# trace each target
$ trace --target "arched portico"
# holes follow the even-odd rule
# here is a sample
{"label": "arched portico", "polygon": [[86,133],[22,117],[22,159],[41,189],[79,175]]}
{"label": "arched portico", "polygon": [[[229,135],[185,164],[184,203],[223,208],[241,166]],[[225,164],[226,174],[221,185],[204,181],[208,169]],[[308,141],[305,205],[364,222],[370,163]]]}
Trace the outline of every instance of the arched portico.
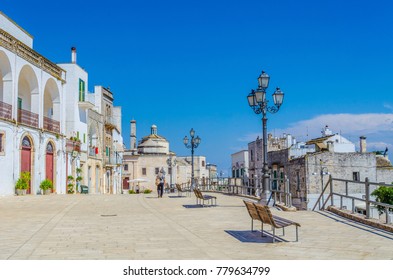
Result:
{"label": "arched portico", "polygon": [[58,86],[53,78],[52,78],[47,81],[45,86],[44,93],[44,104],[43,109],[44,107],[43,115],[44,115],[43,119],[44,129],[57,133],[60,133],[60,98]]}
{"label": "arched portico", "polygon": [[38,81],[36,75],[31,66],[25,65],[20,72],[18,82],[18,103],[17,101],[18,108],[18,122],[31,126],[35,127],[39,127],[38,117],[40,104],[39,97],[39,92]]}
{"label": "arched portico", "polygon": [[7,119],[12,119],[12,72],[10,63],[8,58],[4,51],[0,51],[0,118]]}

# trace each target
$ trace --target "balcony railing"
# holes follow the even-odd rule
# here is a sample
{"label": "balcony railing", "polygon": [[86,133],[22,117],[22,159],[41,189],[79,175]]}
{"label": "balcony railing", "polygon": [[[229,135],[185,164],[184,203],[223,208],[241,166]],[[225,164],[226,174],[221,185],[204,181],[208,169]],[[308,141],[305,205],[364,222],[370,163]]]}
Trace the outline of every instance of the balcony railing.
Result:
{"label": "balcony railing", "polygon": [[66,152],[72,152],[77,151],[75,152],[80,152],[81,144],[81,142],[80,141],[70,140],[72,139],[67,139],[66,142]]}
{"label": "balcony railing", "polygon": [[116,124],[115,120],[113,116],[106,116],[105,119],[105,125],[108,129],[112,129],[116,128]]}
{"label": "balcony railing", "polygon": [[105,163],[106,165],[110,165],[114,166],[119,165],[121,164],[121,160],[119,156],[115,157],[117,156],[111,156],[109,157],[105,157]]}
{"label": "balcony railing", "polygon": [[18,109],[18,122],[20,122],[20,123],[34,127],[38,127],[39,122],[38,121],[39,117],[38,114],[25,110],[21,109]]}
{"label": "balcony railing", "polygon": [[0,102],[0,118],[7,119],[11,120],[12,118],[12,106],[8,104],[1,101]]}
{"label": "balcony railing", "polygon": [[45,129],[52,132],[59,133],[60,133],[60,122],[44,116],[44,129]]}

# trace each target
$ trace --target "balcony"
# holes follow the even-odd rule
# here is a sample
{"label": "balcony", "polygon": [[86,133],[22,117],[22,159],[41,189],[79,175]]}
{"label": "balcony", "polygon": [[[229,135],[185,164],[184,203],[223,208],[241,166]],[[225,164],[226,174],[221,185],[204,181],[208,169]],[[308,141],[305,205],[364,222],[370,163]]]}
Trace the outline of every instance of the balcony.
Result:
{"label": "balcony", "polygon": [[38,128],[39,124],[39,118],[38,114],[22,109],[18,109],[18,122],[29,126]]}
{"label": "balcony", "polygon": [[105,157],[105,162],[106,166],[117,166],[121,164],[121,158],[119,156],[115,157],[117,156],[112,156],[108,157]]}
{"label": "balcony", "polygon": [[1,101],[0,102],[0,118],[10,120],[12,119],[12,106],[8,104]]}
{"label": "balcony", "polygon": [[98,157],[98,147],[88,147],[88,153],[89,157],[94,157],[94,158]]}
{"label": "balcony", "polygon": [[60,122],[44,116],[44,129],[52,132],[59,133],[60,133]]}
{"label": "balcony", "polygon": [[72,139],[67,139],[66,142],[66,152],[72,152],[77,151],[75,152],[80,152],[81,143],[80,141],[70,140]]}
{"label": "balcony", "polygon": [[112,130],[116,128],[116,124],[114,123],[116,123],[113,117],[114,116],[106,116],[105,119],[105,127],[108,129]]}

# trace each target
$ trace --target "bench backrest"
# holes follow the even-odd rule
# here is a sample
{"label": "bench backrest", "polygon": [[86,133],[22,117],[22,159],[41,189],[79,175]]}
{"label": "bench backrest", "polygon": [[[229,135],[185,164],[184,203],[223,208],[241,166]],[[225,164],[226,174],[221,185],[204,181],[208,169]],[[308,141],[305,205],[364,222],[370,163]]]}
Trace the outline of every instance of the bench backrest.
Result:
{"label": "bench backrest", "polygon": [[259,216],[263,223],[269,224],[275,227],[277,227],[277,226],[274,221],[273,217],[270,210],[268,206],[265,205],[255,204],[254,205]]}
{"label": "bench backrest", "polygon": [[243,200],[244,203],[246,207],[251,218],[255,220],[261,220],[254,205],[254,203]]}
{"label": "bench backrest", "polygon": [[205,199],[204,198],[200,190],[195,188],[194,191],[195,194],[197,198],[201,199]]}

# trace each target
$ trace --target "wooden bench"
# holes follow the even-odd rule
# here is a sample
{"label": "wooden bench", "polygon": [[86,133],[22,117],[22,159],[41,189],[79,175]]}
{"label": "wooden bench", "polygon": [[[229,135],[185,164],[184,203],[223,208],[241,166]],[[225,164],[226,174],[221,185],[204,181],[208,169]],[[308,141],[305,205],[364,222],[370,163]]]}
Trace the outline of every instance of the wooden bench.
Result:
{"label": "wooden bench", "polygon": [[[267,224],[271,225],[273,233],[273,244],[275,241],[275,228],[283,228],[283,235],[285,235],[285,227],[293,225],[296,227],[296,241],[298,241],[298,229],[301,225],[299,223],[279,217],[279,216],[272,215],[271,211],[268,206],[244,201],[246,205],[247,209],[252,220],[257,220],[261,221],[261,231],[263,237],[263,224]],[[255,210],[256,212],[257,215],[255,215]],[[254,206],[254,209],[251,207]]]}
{"label": "wooden bench", "polygon": [[88,186],[84,185],[80,185],[81,192],[79,193],[84,194],[88,194]]}
{"label": "wooden bench", "polygon": [[190,189],[182,189],[180,185],[181,184],[176,184],[176,188],[178,192],[178,196],[182,196],[183,193],[186,193],[187,196],[190,192]]}
{"label": "wooden bench", "polygon": [[246,207],[251,218],[251,231],[253,231],[253,221],[255,220],[260,221],[262,226],[261,227],[261,231],[263,235],[263,220],[262,220],[257,212],[256,208],[254,204],[254,203],[243,200],[244,203]]}
{"label": "wooden bench", "polygon": [[204,202],[205,200],[210,201],[211,205],[213,205],[213,199],[216,206],[216,198],[215,196],[207,195],[203,195],[201,191],[200,190],[195,188],[194,191],[194,193],[196,197],[196,202],[197,204],[201,204],[200,202],[198,203],[198,201],[201,201],[203,206],[204,206]]}

